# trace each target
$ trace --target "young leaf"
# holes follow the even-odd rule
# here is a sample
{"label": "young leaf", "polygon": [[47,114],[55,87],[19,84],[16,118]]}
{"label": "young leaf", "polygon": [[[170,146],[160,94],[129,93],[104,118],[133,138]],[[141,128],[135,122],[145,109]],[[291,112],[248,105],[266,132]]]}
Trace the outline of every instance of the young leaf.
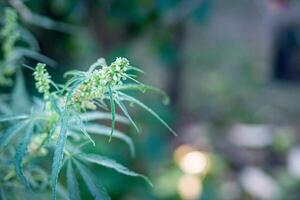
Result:
{"label": "young leaf", "polygon": [[120,94],[124,99],[124,100],[128,101],[132,103],[134,103],[145,109],[147,111],[160,121],[162,124],[168,128],[170,132],[172,132],[173,135],[177,136],[177,134],[163,119],[155,112],[147,106],[137,99],[135,98],[120,92],[117,93]]}
{"label": "young leaf", "polygon": [[28,188],[31,188],[31,184],[27,177],[24,174],[22,164],[23,159],[27,152],[27,149],[32,135],[34,130],[33,131],[34,126],[32,121],[27,128],[24,136],[22,141],[18,147],[17,146],[15,157],[15,170],[17,175],[20,179],[23,184]]}
{"label": "young leaf", "polygon": [[143,84],[124,84],[122,85],[117,85],[113,88],[116,90],[140,90],[142,92],[151,91],[157,93],[161,95],[163,99],[163,103],[166,104],[168,104],[170,100],[167,94],[162,90],[158,88],[151,86]]}
{"label": "young leaf", "polygon": [[[110,136],[111,128],[103,125],[95,124],[86,124],[86,131],[92,134],[102,135],[106,136]],[[135,154],[135,150],[133,142],[131,138],[124,133],[120,131],[116,130],[115,130],[113,135],[112,137],[120,139],[124,141],[129,147],[132,158]]]}
{"label": "young leaf", "polygon": [[20,122],[7,129],[2,133],[0,135],[0,153],[8,144],[16,135],[18,133],[23,129],[26,124],[27,123],[23,121],[21,122]]}
{"label": "young leaf", "polygon": [[128,176],[139,177],[143,178],[144,180],[152,186],[152,184],[150,180],[145,176],[132,171],[127,168],[126,167],[111,159],[100,155],[94,154],[79,154],[79,157],[84,160],[95,164],[101,165],[105,167],[113,169],[118,172],[120,173]]}
{"label": "young leaf", "polygon": [[66,141],[67,134],[67,117],[63,116],[62,115],[61,126],[61,130],[55,146],[53,161],[52,165],[51,182],[51,186],[52,190],[51,197],[52,200],[56,200],[56,189],[58,177],[60,171],[62,166],[63,160],[63,152]]}
{"label": "young leaf", "polygon": [[132,124],[136,130],[138,133],[139,131],[139,129],[132,118],[131,117],[127,110],[126,106],[120,101],[116,98],[115,101],[120,108],[124,114]]}
{"label": "young leaf", "polygon": [[80,193],[78,184],[75,173],[73,169],[72,163],[70,159],[68,162],[67,173],[67,181],[69,197],[70,200],[80,200]]}
{"label": "young leaf", "polygon": [[93,173],[89,171],[90,170],[78,162],[75,162],[76,166],[80,173],[88,189],[94,198],[96,200],[110,200],[110,198],[105,188],[101,185],[100,185],[99,181],[96,181],[95,182]]}
{"label": "young leaf", "polygon": [[112,91],[111,86],[108,87],[109,89],[110,105],[111,109],[112,119],[111,128],[112,126],[109,140],[110,142],[115,128],[115,104],[113,99],[113,95]]}

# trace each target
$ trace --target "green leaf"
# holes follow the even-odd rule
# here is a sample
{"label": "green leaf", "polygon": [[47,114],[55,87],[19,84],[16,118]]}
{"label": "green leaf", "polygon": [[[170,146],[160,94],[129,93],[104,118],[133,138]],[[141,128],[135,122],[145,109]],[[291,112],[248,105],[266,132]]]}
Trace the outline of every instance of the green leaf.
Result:
{"label": "green leaf", "polygon": [[0,135],[0,153],[8,144],[16,135],[17,134],[25,127],[26,123],[27,122],[24,121],[20,122],[14,125],[7,129],[2,133]]}
{"label": "green leaf", "polygon": [[12,111],[10,107],[5,103],[4,102],[0,102],[0,113],[7,114],[13,113],[12,112]]}
{"label": "green leaf", "polygon": [[131,66],[127,69],[129,70],[133,70],[139,72],[143,74],[145,74],[145,71],[141,70],[142,69],[135,67]]}
{"label": "green leaf", "polygon": [[75,173],[73,169],[72,163],[70,159],[68,163],[67,174],[67,181],[69,197],[70,200],[80,200],[80,192],[78,184]]}
{"label": "green leaf", "polygon": [[52,200],[56,200],[56,189],[58,177],[60,171],[62,166],[63,160],[63,155],[64,147],[66,142],[67,132],[67,117],[63,116],[62,115],[61,124],[61,130],[55,146],[53,161],[52,166],[51,182],[51,186],[52,190],[51,197]]}
{"label": "green leaf", "polygon": [[[111,128],[103,125],[95,124],[86,124],[86,131],[92,134],[102,135],[106,136],[110,136]],[[116,130],[115,129],[113,136],[115,138],[117,138],[123,140],[129,147],[132,158],[135,154],[135,150],[132,139],[124,133],[120,131]]]}
{"label": "green leaf", "polygon": [[166,126],[173,135],[177,136],[177,134],[163,119],[155,112],[150,108],[137,99],[135,98],[120,92],[117,93],[120,94],[124,99],[124,100],[128,101],[132,103],[134,103],[145,109],[147,111],[160,121],[164,126]]}
{"label": "green leaf", "polygon": [[51,103],[51,105],[54,110],[58,115],[59,113],[60,115],[61,111],[54,96],[52,95],[49,96],[49,100]]}
{"label": "green leaf", "polygon": [[21,120],[26,119],[29,117],[26,115],[2,115],[4,116],[0,116],[0,122],[10,121],[15,120]]}
{"label": "green leaf", "polygon": [[6,190],[4,188],[0,188],[0,194],[1,200],[8,200],[7,196],[5,192]]}
{"label": "green leaf", "polygon": [[120,108],[124,114],[132,124],[136,130],[138,133],[139,131],[139,129],[134,121],[131,117],[127,110],[126,106],[120,101],[116,98],[115,101]]}
{"label": "green leaf", "polygon": [[20,33],[20,35],[22,39],[23,40],[29,45],[31,49],[36,50],[40,50],[38,41],[37,40],[33,34],[29,31],[21,26],[18,26],[18,30]]}
{"label": "green leaf", "polygon": [[113,95],[112,90],[110,85],[109,88],[108,86],[109,92],[110,104],[112,117],[111,130],[109,141],[111,141],[112,137],[115,127],[115,105],[113,97]]}
{"label": "green leaf", "polygon": [[68,193],[64,187],[63,185],[62,187],[62,185],[58,183],[57,186],[57,195],[61,198],[59,199],[66,200],[70,200],[68,196]]}
{"label": "green leaf", "polygon": [[37,52],[30,49],[29,49],[18,47],[19,48],[15,48],[15,50],[13,52],[11,60],[17,60],[23,57],[28,57],[44,63],[45,63],[50,66],[55,66],[56,64],[56,62],[50,58]]}
{"label": "green leaf", "polygon": [[87,73],[79,70],[71,70],[69,71],[65,73],[64,73],[63,77],[66,78],[68,76],[74,76],[85,77],[86,74]]}
{"label": "green leaf", "polygon": [[77,124],[82,133],[90,140],[93,145],[94,146],[95,146],[95,142],[94,141],[90,136],[86,130],[85,126],[82,121],[80,117],[76,112],[73,116],[75,116],[75,121]]}
{"label": "green leaf", "polygon": [[[84,121],[103,120],[111,120],[112,118],[112,117],[111,113],[107,112],[91,111],[89,112],[88,112],[80,114],[81,119]],[[118,122],[126,124],[130,123],[129,122],[127,118],[123,116],[116,114],[115,117],[115,121]]]}
{"label": "green leaf", "polygon": [[29,111],[30,111],[31,104],[30,99],[27,92],[24,76],[22,71],[19,67],[16,73],[16,82],[13,90],[12,97],[11,106],[13,111],[17,113],[26,113]]}
{"label": "green leaf", "polygon": [[142,92],[151,91],[159,94],[162,95],[164,104],[168,104],[170,100],[167,94],[162,90],[158,88],[151,86],[143,84],[124,84],[122,85],[117,85],[113,88],[116,90],[138,90]]}
{"label": "green leaf", "polygon": [[34,126],[32,121],[26,129],[26,131],[21,143],[20,144],[17,148],[16,150],[15,159],[15,170],[17,175],[21,181],[27,188],[31,189],[31,184],[27,177],[24,174],[22,165],[24,164],[22,162],[27,152],[27,149],[29,144],[34,130],[33,131]]}
{"label": "green leaf", "polygon": [[90,170],[78,162],[75,162],[76,165],[88,189],[94,198],[96,200],[110,200],[110,198],[105,188],[100,184],[98,180],[96,181],[92,172],[88,171]]}
{"label": "green leaf", "polygon": [[100,155],[94,154],[79,154],[79,157],[85,160],[86,161],[96,164],[101,165],[105,167],[113,169],[118,172],[125,175],[130,176],[143,178],[146,182],[152,186],[152,184],[150,180],[145,176],[132,171],[127,168],[114,160],[111,159]]}
{"label": "green leaf", "polygon": [[142,83],[132,77],[133,76],[135,75],[122,74],[125,75],[123,76],[129,79],[138,84],[142,85]]}
{"label": "green leaf", "polygon": [[47,145],[51,142],[51,139],[57,128],[57,126],[58,122],[55,122],[51,128],[45,141],[42,145],[42,147],[46,146]]}

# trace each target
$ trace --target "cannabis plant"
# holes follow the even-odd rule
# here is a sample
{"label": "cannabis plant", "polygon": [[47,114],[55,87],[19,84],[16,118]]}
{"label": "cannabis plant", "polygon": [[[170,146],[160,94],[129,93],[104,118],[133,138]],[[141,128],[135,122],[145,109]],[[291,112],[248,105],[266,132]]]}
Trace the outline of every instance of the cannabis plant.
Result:
{"label": "cannabis plant", "polygon": [[54,63],[53,61],[42,54],[38,53],[39,49],[38,43],[33,35],[25,28],[21,26],[18,22],[18,17],[17,12],[10,8],[6,8],[4,14],[2,17],[3,21],[2,22],[3,26],[0,32],[1,45],[2,49],[2,57],[0,61],[0,86],[6,86],[14,84],[12,80],[12,75],[16,72],[19,66],[21,66],[24,61],[24,58],[36,59],[47,63],[53,65]]}
{"label": "cannabis plant", "polygon": [[[104,59],[100,58],[85,71],[72,70],[64,74],[67,79],[66,84],[57,84],[52,81],[45,64],[39,63],[32,70],[37,90],[43,95],[43,99],[35,99],[30,113],[26,113],[2,116],[0,120],[5,128],[0,135],[0,151],[6,155],[8,165],[4,170],[4,178],[1,184],[6,187],[7,183],[19,180],[24,187],[33,190],[41,189],[38,183],[47,172],[40,166],[36,166],[37,171],[32,172],[31,163],[34,159],[47,156],[53,149],[53,158],[49,183],[52,189],[51,198],[56,199],[58,177],[62,167],[67,164],[67,184],[70,199],[80,199],[76,173],[80,174],[88,189],[95,199],[109,199],[109,195],[99,181],[94,180],[93,174],[85,165],[92,164],[101,165],[113,169],[122,174],[140,177],[150,184],[149,179],[142,175],[132,171],[113,160],[102,155],[86,153],[81,150],[82,146],[89,144],[96,145],[97,141],[93,140],[92,134],[108,136],[108,142],[113,138],[121,139],[129,145],[131,155],[134,155],[134,148],[131,139],[124,133],[115,129],[115,122],[130,123],[139,131],[138,127],[128,112],[126,102],[143,108],[154,116],[174,134],[176,133],[151,109],[134,97],[125,93],[126,90],[137,90],[144,91],[148,90],[161,91],[153,87],[141,83],[135,79],[134,72],[143,72],[139,69],[131,66],[127,58],[118,58],[108,66]],[[99,124],[95,120],[111,120],[111,127]],[[48,184],[48,178],[44,177],[42,185],[46,188]],[[123,115],[116,114],[117,107],[121,110]],[[10,166],[13,162],[14,167]]]}
{"label": "cannabis plant", "polygon": [[[14,87],[12,93],[1,94],[0,109],[0,163],[0,199],[26,199],[24,191],[47,192],[51,188],[51,199],[55,200],[58,194],[62,198],[74,200],[80,199],[80,192],[78,182],[78,174],[95,200],[100,200],[110,199],[109,195],[99,181],[94,179],[94,175],[88,166],[95,165],[107,167],[127,176],[140,177],[151,185],[150,180],[145,176],[130,170],[112,159],[96,153],[88,153],[83,151],[83,147],[87,145],[96,146],[100,141],[93,136],[100,135],[108,138],[103,142],[109,142],[113,139],[123,140],[128,146],[131,156],[134,157],[135,153],[133,142],[129,136],[116,128],[115,123],[131,124],[139,133],[139,129],[127,108],[128,104],[139,106],[154,116],[175,135],[177,135],[160,116],[142,102],[126,92],[130,90],[135,90],[143,92],[152,91],[162,94],[165,102],[169,101],[164,92],[154,87],[143,84],[136,79],[136,74],[145,73],[140,69],[132,66],[126,58],[118,58],[108,66],[104,58],[100,58],[85,71],[74,70],[64,73],[65,84],[60,84],[53,82],[47,70],[47,64],[54,65],[52,60],[38,53],[38,44],[33,35],[18,23],[18,15],[12,8],[6,8],[3,18],[1,33],[2,56],[0,62],[0,87]],[[29,103],[26,104],[26,109],[16,109],[17,104],[22,103],[27,95],[22,73],[25,70],[31,70],[37,91],[41,94],[41,97],[31,97]],[[24,64],[27,57],[44,62],[38,63],[33,67]],[[62,168],[66,169],[66,182],[59,183],[59,175]],[[6,102],[13,99],[18,103],[14,105]],[[65,192],[64,185],[67,185],[68,196]],[[35,193],[28,193],[31,199]],[[111,122],[109,127],[105,121]],[[116,114],[118,109],[121,114]],[[47,167],[48,163],[52,167]]]}

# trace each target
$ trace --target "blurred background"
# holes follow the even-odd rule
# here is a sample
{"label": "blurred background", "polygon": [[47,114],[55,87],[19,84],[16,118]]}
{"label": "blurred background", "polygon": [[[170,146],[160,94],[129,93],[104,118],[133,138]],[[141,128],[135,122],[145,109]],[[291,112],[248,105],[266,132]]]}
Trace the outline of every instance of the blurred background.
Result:
{"label": "blurred background", "polygon": [[[299,135],[300,107],[300,1],[294,0],[130,0],[123,1],[117,0],[29,0],[23,2],[33,11],[71,26],[51,31],[28,25],[40,43],[42,53],[57,61],[59,67],[50,71],[55,80],[61,83],[63,72],[74,68],[85,69],[99,57],[106,57],[109,63],[119,56],[127,57],[133,66],[141,67],[148,75],[140,77],[140,81],[162,88],[170,95],[171,101],[169,106],[163,106],[159,97],[150,93],[143,94],[139,97],[162,116],[177,132],[179,136],[174,138],[157,120],[138,109],[133,108],[134,117],[141,128],[142,135],[136,134],[134,130],[127,128],[127,132],[135,139],[137,151],[137,158],[131,159],[125,145],[116,141],[97,146],[99,152],[110,156],[136,171],[146,174],[155,184],[152,188],[140,180],[120,175],[104,168],[95,171],[114,199],[129,200],[230,200],[275,199],[294,200],[300,199],[300,139]],[[27,75],[29,91],[34,92],[31,75]],[[86,199],[92,199],[86,191]]]}

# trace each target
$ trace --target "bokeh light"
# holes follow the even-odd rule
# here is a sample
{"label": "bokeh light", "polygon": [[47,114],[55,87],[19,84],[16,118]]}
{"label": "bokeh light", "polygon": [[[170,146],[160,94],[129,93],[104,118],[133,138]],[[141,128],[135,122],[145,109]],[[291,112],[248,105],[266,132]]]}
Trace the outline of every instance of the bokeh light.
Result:
{"label": "bokeh light", "polygon": [[199,151],[191,151],[183,156],[179,163],[180,168],[186,173],[189,174],[197,174],[202,175],[206,174],[209,169],[210,163],[209,159],[206,153]]}
{"label": "bokeh light", "polygon": [[195,200],[199,198],[202,192],[202,183],[200,179],[196,176],[190,175],[182,175],[184,176],[180,177],[178,184],[178,192],[182,199],[185,200]]}

